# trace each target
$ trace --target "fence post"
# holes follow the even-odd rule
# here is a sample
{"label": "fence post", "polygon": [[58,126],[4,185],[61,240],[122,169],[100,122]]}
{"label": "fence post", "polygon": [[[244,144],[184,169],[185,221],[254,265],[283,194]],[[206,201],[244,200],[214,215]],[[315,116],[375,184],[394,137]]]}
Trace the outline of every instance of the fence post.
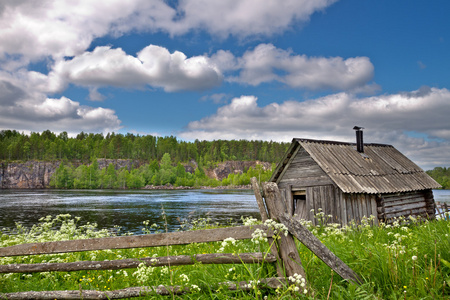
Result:
{"label": "fence post", "polygon": [[[287,235],[281,234],[278,242],[280,255],[282,262],[283,262],[287,277],[292,276],[296,273],[306,279],[306,275],[302,265],[296,245],[292,235],[289,232]],[[276,183],[268,182],[262,184],[267,207],[270,218],[280,223],[280,216],[286,213],[286,207],[282,200],[281,195]]]}
{"label": "fence post", "polygon": [[[263,223],[268,219],[268,215],[266,209],[263,197],[262,198],[260,187],[257,181],[256,177],[252,177],[251,180],[252,187],[257,201],[261,216],[261,219]],[[284,276],[283,264],[281,260],[277,249],[277,245],[275,244],[273,239],[272,237],[268,237],[267,239],[270,246],[271,253],[275,256],[277,260],[276,265],[277,270],[277,274],[280,278]]]}

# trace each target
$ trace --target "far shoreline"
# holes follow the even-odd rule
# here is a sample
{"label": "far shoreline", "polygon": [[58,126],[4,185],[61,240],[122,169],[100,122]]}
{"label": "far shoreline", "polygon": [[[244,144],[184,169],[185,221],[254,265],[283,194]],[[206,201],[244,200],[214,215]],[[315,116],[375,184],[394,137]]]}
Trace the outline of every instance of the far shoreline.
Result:
{"label": "far shoreline", "polygon": [[236,186],[232,185],[228,186],[201,186],[197,187],[183,186],[174,186],[170,184],[166,185],[160,185],[156,186],[152,185],[148,185],[144,187],[140,188],[140,190],[204,190],[208,189],[217,190],[250,190],[252,189],[251,185],[240,185]]}

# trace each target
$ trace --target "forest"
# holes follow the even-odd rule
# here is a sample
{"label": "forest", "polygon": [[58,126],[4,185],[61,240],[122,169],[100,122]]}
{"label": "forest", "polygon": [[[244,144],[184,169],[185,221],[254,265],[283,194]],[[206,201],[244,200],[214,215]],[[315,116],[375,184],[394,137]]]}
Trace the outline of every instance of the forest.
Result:
{"label": "forest", "polygon": [[[272,162],[272,167],[282,158],[290,143],[282,143],[262,141],[233,140],[229,141],[225,140],[187,142],[178,140],[175,136],[165,137],[159,137],[148,135],[142,136],[129,133],[125,135],[112,133],[106,135],[80,132],[76,137],[69,137],[66,131],[57,135],[49,131],[27,135],[13,130],[2,130],[0,134],[0,161],[26,161],[31,160],[62,161],[51,178],[50,186],[55,188],[98,189],[111,189],[124,188],[135,189],[144,187],[148,185],[168,185],[193,187],[210,186],[246,185],[250,183],[250,178],[254,176],[266,181],[270,178],[272,169],[265,170],[259,164],[254,168],[250,168],[242,174],[231,174],[221,181],[210,178],[205,174],[204,168],[214,167],[218,162],[233,160],[238,161],[257,161]],[[140,161],[140,167],[128,169],[122,168],[117,170],[113,164],[103,169],[99,169],[97,158],[112,159],[128,159]],[[186,172],[184,165],[193,160],[197,166],[194,173]]]}
{"label": "forest", "polygon": [[137,189],[142,188],[148,185],[158,186],[163,185],[171,185],[180,187],[196,187],[207,186],[211,187],[224,186],[237,186],[250,184],[250,177],[257,177],[261,181],[268,181],[276,164],[272,164],[272,169],[264,169],[261,165],[257,165],[253,168],[251,167],[241,174],[236,174],[232,173],[226,178],[221,181],[211,178],[206,175],[201,163],[199,164],[194,173],[185,172],[185,168],[179,161],[174,167],[170,154],[165,153],[159,163],[156,159],[138,168],[133,168],[130,170],[123,168],[116,170],[114,165],[110,163],[107,168],[99,169],[98,161],[94,158],[91,164],[87,165],[83,164],[75,168],[71,163],[65,162],[61,163],[54,173],[50,182],[50,186],[55,188],[76,189]]}
{"label": "forest", "polygon": [[150,162],[155,159],[160,161],[167,152],[174,163],[187,162],[193,159],[206,165],[212,162],[220,162],[230,160],[244,161],[248,160],[253,161],[278,162],[288,148],[290,143],[282,143],[267,141],[227,140],[201,141],[188,142],[179,140],[174,136],[160,137],[149,135],[142,135],[110,133],[106,135],[80,132],[76,137],[69,137],[66,131],[57,135],[49,130],[39,133],[34,132],[28,135],[12,130],[2,130],[0,134],[0,161],[57,160],[66,160],[70,161],[77,160],[87,163],[91,162],[92,158],[121,159],[130,159]]}
{"label": "forest", "polygon": [[434,179],[445,189],[450,189],[450,166],[449,168],[443,167],[435,167],[433,170],[429,170],[425,172],[432,177]]}

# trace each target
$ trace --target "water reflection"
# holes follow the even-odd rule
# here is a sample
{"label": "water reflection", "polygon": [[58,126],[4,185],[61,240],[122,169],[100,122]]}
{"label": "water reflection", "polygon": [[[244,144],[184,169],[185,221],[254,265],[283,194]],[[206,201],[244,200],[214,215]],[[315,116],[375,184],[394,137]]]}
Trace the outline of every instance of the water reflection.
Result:
{"label": "water reflection", "polygon": [[210,218],[212,222],[217,222],[221,224],[240,221],[241,216],[250,216],[259,218],[259,212],[256,201],[252,192],[247,190],[197,190],[175,191],[139,191],[133,192],[125,191],[93,190],[89,191],[71,190],[0,190],[0,227],[5,233],[15,228],[15,222],[20,222],[26,227],[30,227],[38,222],[40,218],[49,215],[70,214],[74,217],[81,217],[80,225],[84,225],[88,222],[97,222],[99,228],[113,229],[115,225],[122,226],[122,232],[142,233],[142,221],[149,220],[151,224],[155,223],[163,230],[165,222],[162,213],[164,208],[169,231],[177,230],[183,221],[201,218]]}

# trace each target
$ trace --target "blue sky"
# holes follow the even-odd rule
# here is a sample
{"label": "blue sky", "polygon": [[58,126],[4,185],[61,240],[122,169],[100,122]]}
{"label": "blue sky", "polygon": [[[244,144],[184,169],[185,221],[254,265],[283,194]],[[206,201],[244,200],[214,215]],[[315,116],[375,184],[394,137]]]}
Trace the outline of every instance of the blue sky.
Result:
{"label": "blue sky", "polygon": [[116,132],[164,136],[174,135],[183,140],[241,139],[289,141],[294,137],[346,141],[354,141],[353,125],[365,126],[365,142],[392,144],[425,169],[450,165],[450,56],[450,1],[412,1],[258,0],[223,1],[196,0],[164,1],[135,0],[125,1],[58,0],[0,2],[0,129],[14,129],[26,133],[47,130],[76,134],[80,132]]}

